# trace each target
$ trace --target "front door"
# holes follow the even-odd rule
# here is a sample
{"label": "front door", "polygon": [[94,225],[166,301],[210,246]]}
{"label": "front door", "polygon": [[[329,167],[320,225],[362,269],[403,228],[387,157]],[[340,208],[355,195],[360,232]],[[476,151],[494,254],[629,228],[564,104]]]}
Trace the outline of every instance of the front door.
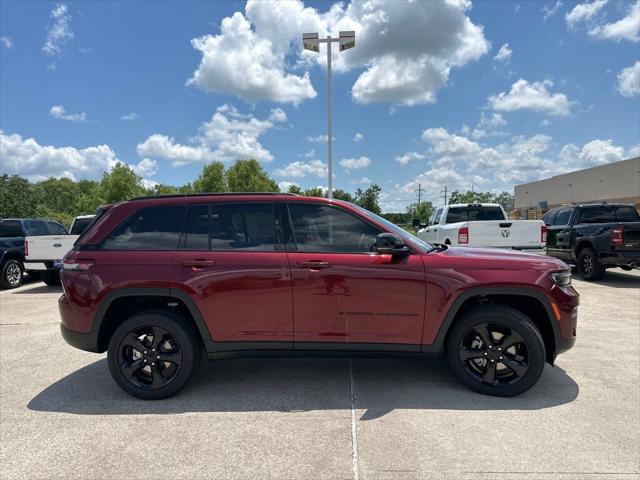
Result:
{"label": "front door", "polygon": [[288,259],[293,282],[294,333],[294,349],[331,347],[328,343],[350,343],[349,348],[368,348],[373,344],[405,344],[417,347],[421,341],[425,304],[425,273],[421,255],[413,254],[402,257],[394,257],[389,254],[377,254],[372,249],[380,229],[338,206],[302,202],[289,204],[283,215]]}
{"label": "front door", "polygon": [[557,258],[562,259],[569,260],[571,255],[570,251],[572,230],[570,226],[571,215],[573,210],[570,207],[565,209],[560,209],[557,214],[553,219],[553,224],[547,227],[547,250],[548,254]]}
{"label": "front door", "polygon": [[[291,281],[286,255],[277,238],[273,203],[235,203],[220,204],[214,203],[210,205],[190,205],[182,240],[182,249],[174,256],[172,277],[175,281],[174,287],[186,288],[196,303],[215,342],[262,342],[255,345],[239,345],[239,348],[268,348],[267,342],[293,342],[293,325]],[[287,348],[287,345],[274,345],[279,348]]]}

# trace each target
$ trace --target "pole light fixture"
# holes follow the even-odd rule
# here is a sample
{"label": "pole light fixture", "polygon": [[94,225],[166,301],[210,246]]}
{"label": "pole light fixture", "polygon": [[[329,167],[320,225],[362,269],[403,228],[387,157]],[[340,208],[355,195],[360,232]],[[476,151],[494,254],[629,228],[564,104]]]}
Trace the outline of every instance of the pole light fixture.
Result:
{"label": "pole light fixture", "polygon": [[331,56],[331,47],[332,43],[339,43],[339,50],[342,51],[355,47],[355,31],[339,31],[339,38],[333,38],[329,35],[325,38],[320,38],[317,32],[303,34],[303,47],[308,50],[319,53],[319,49],[320,43],[327,43],[327,94],[328,116],[328,133],[327,137],[328,153],[328,198],[333,199],[332,180],[332,142],[333,138],[332,131],[332,79]]}

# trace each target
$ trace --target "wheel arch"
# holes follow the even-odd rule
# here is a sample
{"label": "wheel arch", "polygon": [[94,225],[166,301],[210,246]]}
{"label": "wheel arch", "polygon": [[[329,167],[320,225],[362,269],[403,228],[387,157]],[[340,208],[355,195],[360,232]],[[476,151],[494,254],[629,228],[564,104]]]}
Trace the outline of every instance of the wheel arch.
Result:
{"label": "wheel arch", "polygon": [[110,338],[118,326],[126,319],[137,313],[150,309],[161,309],[171,311],[177,311],[189,321],[195,328],[204,346],[208,348],[212,340],[203,318],[196,304],[186,293],[179,290],[166,288],[125,288],[111,291],[102,300],[94,318],[92,330],[97,336],[97,351],[104,352],[107,348]]}
{"label": "wheel arch", "polygon": [[446,340],[457,320],[466,312],[486,304],[507,306],[520,311],[532,320],[540,332],[544,340],[547,362],[553,363],[556,356],[556,340],[560,335],[559,327],[548,299],[542,292],[525,288],[496,287],[498,288],[474,288],[463,291],[455,300],[447,313],[433,344],[423,346],[424,352],[441,354],[445,353]]}

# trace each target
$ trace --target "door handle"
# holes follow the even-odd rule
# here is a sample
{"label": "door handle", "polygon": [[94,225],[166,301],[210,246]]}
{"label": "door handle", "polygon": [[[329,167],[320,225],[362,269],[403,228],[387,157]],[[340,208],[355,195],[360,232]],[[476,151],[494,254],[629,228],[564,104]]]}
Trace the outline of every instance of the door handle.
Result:
{"label": "door handle", "polygon": [[197,259],[193,260],[188,260],[182,261],[182,265],[185,267],[200,268],[210,267],[214,265],[215,262],[211,260]]}
{"label": "door handle", "polygon": [[297,264],[300,268],[317,269],[329,268],[332,265],[328,262],[324,261],[307,261],[305,262],[297,262]]}

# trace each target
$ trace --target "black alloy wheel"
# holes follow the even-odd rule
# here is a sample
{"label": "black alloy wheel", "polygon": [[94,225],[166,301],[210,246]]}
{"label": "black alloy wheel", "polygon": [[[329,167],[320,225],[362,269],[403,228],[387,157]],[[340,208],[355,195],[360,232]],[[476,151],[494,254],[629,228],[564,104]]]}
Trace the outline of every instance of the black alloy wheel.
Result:
{"label": "black alloy wheel", "polygon": [[187,319],[173,311],[150,310],[135,315],[123,322],[114,333],[110,341],[108,351],[108,363],[110,372],[113,378],[124,391],[139,398],[148,399],[159,399],[171,396],[185,386],[195,371],[199,363],[201,352],[200,343],[196,333]]}
{"label": "black alloy wheel", "polygon": [[605,273],[605,269],[599,259],[595,251],[590,248],[583,248],[578,255],[576,267],[583,279],[590,281],[602,279]]}
{"label": "black alloy wheel", "polygon": [[456,323],[447,340],[447,353],[451,367],[460,380],[471,389],[485,394],[503,396],[513,396],[524,392],[535,384],[543,371],[546,357],[544,343],[540,333],[534,323],[520,311],[509,307],[498,305],[484,305],[465,313]]}

